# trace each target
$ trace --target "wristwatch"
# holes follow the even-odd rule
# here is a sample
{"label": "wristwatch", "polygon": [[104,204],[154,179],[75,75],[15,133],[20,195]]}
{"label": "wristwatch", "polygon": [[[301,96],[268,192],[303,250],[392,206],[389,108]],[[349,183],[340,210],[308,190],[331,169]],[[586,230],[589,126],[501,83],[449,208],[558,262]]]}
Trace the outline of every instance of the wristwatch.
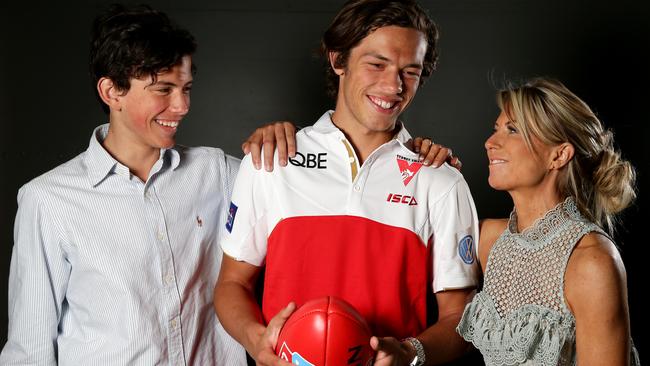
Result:
{"label": "wristwatch", "polygon": [[418,339],[414,337],[409,337],[405,339],[404,340],[412,345],[416,351],[416,355],[413,359],[409,365],[412,366],[420,366],[424,365],[425,361],[425,354],[423,346],[419,339]]}

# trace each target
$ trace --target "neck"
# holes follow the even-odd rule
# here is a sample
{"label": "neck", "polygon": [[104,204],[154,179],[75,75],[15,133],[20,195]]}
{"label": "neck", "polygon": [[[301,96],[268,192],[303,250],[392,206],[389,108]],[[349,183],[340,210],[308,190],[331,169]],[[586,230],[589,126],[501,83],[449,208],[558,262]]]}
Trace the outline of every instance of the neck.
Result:
{"label": "neck", "polygon": [[106,137],[102,143],[102,145],[117,161],[129,168],[130,172],[135,175],[144,182],[146,182],[151,169],[160,156],[160,150],[131,141],[122,134],[118,138],[117,133],[111,123]]}
{"label": "neck", "polygon": [[564,200],[560,196],[553,198],[523,199],[517,199],[513,198],[515,209],[517,216],[517,230],[520,232],[533,225],[535,221],[544,216],[547,212],[555,207]]}
{"label": "neck", "polygon": [[509,191],[513,201],[517,216],[517,230],[520,232],[533,225],[536,220],[544,216],[548,211],[552,209],[564,200],[555,184],[550,184],[532,189],[524,190],[521,189],[517,190]]}
{"label": "neck", "polygon": [[382,145],[393,139],[397,131],[397,127],[393,126],[390,130],[382,131],[373,131],[357,123],[346,123],[347,119],[339,114],[335,111],[331,117],[333,122],[344,134],[354,149],[360,165],[369,157],[372,152]]}

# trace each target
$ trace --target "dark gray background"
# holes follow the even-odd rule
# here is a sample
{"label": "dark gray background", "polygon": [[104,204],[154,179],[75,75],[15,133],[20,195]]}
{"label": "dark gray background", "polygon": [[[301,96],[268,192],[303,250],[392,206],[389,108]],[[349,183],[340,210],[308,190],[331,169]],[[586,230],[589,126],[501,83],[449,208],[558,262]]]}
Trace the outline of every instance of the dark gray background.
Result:
{"label": "dark gray background", "polygon": [[[508,194],[491,190],[487,184],[487,167],[483,144],[498,113],[494,100],[494,81],[540,75],[557,77],[592,106],[607,126],[614,129],[619,147],[638,169],[639,198],[635,206],[626,211],[617,237],[627,269],[633,337],[643,357],[647,342],[642,332],[648,323],[648,301],[642,299],[644,287],[642,263],[647,242],[641,215],[648,208],[648,152],[642,146],[650,140],[648,101],[650,26],[650,12],[645,1],[622,1],[422,0],[441,29],[439,69],[421,90],[404,118],[412,134],[428,136],[454,149],[464,162],[463,172],[471,188],[481,217],[505,217],[512,207]],[[200,46],[194,60],[199,67],[192,94],[192,111],[183,123],[178,139],[181,144],[219,146],[232,155],[241,156],[240,143],[257,126],[268,121],[286,119],[304,126],[311,123],[333,104],[325,95],[321,62],[313,56],[321,35],[343,1],[288,0],[280,1],[243,0],[232,2],[197,0],[157,0],[149,2],[194,32]],[[6,340],[6,298],[17,190],[23,183],[84,151],[93,128],[106,120],[94,98],[87,74],[88,37],[92,19],[109,1],[92,1],[45,2],[9,1],[0,6],[0,221],[0,345]]]}

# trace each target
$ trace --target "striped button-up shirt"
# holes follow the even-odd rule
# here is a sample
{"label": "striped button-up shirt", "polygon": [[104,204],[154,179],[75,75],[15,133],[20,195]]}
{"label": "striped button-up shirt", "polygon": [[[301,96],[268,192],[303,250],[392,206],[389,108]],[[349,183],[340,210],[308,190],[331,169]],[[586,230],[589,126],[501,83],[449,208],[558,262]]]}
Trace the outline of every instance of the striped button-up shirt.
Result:
{"label": "striped button-up shirt", "polygon": [[9,284],[9,325],[8,340],[0,356],[0,364],[125,365],[246,365],[244,350],[222,328],[213,310],[212,298],[222,254],[218,241],[225,224],[232,183],[239,165],[239,160],[224,154],[220,149],[203,147],[189,148],[179,146],[161,151],[160,157],[153,167],[145,183],[111,156],[100,143],[107,134],[108,124],[95,129],[87,150],[75,158],[26,184],[19,192]]}

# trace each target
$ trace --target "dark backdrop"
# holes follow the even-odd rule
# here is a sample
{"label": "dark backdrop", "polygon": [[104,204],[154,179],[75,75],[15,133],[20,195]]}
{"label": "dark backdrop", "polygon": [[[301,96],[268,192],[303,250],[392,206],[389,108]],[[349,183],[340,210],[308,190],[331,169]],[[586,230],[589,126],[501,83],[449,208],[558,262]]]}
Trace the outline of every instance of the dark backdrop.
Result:
{"label": "dark backdrop", "polygon": [[[648,342],[642,331],[648,323],[647,300],[642,299],[645,238],[641,214],[650,207],[648,200],[649,153],[642,146],[650,140],[648,103],[650,18],[647,2],[627,0],[568,1],[478,0],[421,0],[441,29],[439,69],[421,90],[404,118],[413,134],[428,136],[453,148],[464,162],[463,173],[470,184],[481,218],[507,215],[512,207],[507,194],[492,191],[487,184],[487,168],[483,144],[499,111],[494,104],[494,81],[540,75],[558,77],[593,107],[605,124],[614,129],[620,150],[638,167],[639,197],[635,206],[626,211],[617,238],[627,268],[632,332],[642,357]],[[343,1],[326,0],[241,0],[229,2],[201,0],[151,0],[150,4],[169,13],[177,22],[191,29],[200,47],[194,59],[199,68],[192,94],[192,110],[178,134],[180,144],[217,146],[238,157],[240,142],[260,123],[284,119],[309,126],[332,102],[326,99],[320,61],[313,56],[321,34]],[[109,2],[103,0],[56,2],[13,1],[0,4],[0,345],[6,341],[7,310],[6,297],[17,189],[24,183],[85,150],[93,128],[106,120],[93,96],[87,73],[88,33],[93,16]]]}

